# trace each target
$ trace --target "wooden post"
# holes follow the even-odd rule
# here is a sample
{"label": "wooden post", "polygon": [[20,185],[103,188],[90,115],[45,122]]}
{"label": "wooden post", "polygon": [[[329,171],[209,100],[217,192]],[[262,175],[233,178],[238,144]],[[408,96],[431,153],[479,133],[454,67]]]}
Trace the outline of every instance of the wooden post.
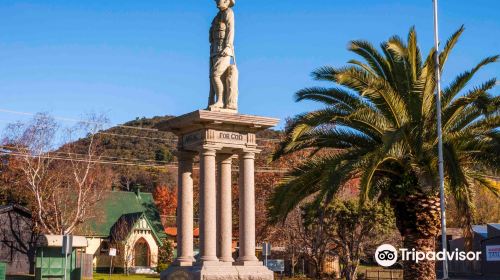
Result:
{"label": "wooden post", "polygon": [[113,256],[111,256],[110,261],[110,266],[109,275],[109,279],[111,280],[112,271],[113,263]]}

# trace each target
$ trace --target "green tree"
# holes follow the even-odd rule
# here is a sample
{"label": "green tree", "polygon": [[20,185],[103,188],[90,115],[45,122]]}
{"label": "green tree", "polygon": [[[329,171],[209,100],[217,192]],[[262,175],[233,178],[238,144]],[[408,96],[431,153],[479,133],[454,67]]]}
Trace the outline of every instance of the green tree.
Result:
{"label": "green tree", "polygon": [[299,231],[302,241],[299,245],[305,247],[306,256],[315,268],[315,275],[319,280],[323,275],[323,264],[328,254],[338,254],[341,267],[341,275],[342,279],[353,280],[357,279],[357,270],[361,258],[365,253],[364,249],[368,242],[378,234],[385,234],[394,228],[394,217],[388,204],[386,203],[369,203],[361,204],[356,200],[344,200],[336,199],[326,204],[322,204],[318,205],[318,200],[306,204],[300,207],[302,227]]}
{"label": "green tree", "polygon": [[[306,149],[323,152],[314,154],[309,161],[292,171],[270,198],[270,221],[280,221],[305,198],[315,194],[316,199],[328,201],[335,197],[344,184],[353,178],[359,178],[360,198],[362,203],[372,200],[388,199],[395,213],[396,224],[402,236],[405,247],[423,251],[435,250],[435,237],[440,230],[436,114],[435,50],[431,49],[425,60],[422,59],[415,30],[411,28],[406,42],[396,35],[381,44],[381,52],[366,41],[351,41],[349,50],[360,56],[363,60],[350,60],[349,65],[341,68],[323,67],[313,72],[314,79],[335,83],[336,87],[329,88],[317,87],[303,89],[296,94],[297,101],[308,100],[320,102],[325,108],[296,116],[286,128],[287,139],[283,140],[273,157],[277,159],[286,154]],[[468,83],[481,68],[498,60],[498,55],[483,60],[473,68],[457,76],[442,92],[442,107],[445,177],[445,187],[449,198],[454,200],[462,218],[459,224],[469,228],[473,222],[474,212],[472,187],[474,183],[490,189],[498,196],[499,192],[492,181],[485,175],[499,168],[500,140],[500,97],[489,93],[497,83],[495,77],[475,87],[467,87]],[[407,261],[404,265],[404,279],[435,279],[435,265],[432,260],[417,263]],[[439,56],[441,71],[463,31],[463,26],[450,37]]]}
{"label": "green tree", "polygon": [[167,239],[162,239],[162,244],[159,248],[158,257],[158,269],[160,272],[166,269],[167,269],[169,264],[172,263],[174,254],[174,247],[172,241]]}
{"label": "green tree", "polygon": [[360,204],[353,199],[348,201],[335,201],[327,206],[327,211],[332,215],[335,222],[335,228],[334,233],[336,237],[335,239],[338,244],[339,258],[342,277],[348,280],[355,280],[357,277],[358,268],[360,260],[365,252],[364,250],[367,242],[379,234],[384,234],[390,231],[394,227],[393,219],[394,217],[387,204],[369,204],[371,203]]}

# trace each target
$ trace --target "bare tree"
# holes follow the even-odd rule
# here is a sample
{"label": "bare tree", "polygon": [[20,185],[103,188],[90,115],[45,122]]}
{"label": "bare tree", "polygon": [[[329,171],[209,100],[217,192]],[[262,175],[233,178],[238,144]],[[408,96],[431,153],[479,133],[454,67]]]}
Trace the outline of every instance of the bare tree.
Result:
{"label": "bare tree", "polygon": [[[105,179],[112,179],[107,176],[103,176],[106,170],[103,166],[98,164],[103,152],[101,137],[98,133],[108,121],[104,116],[89,115],[86,121],[80,122],[76,126],[66,130],[66,143],[60,150],[66,154],[69,159],[70,165],[65,164],[61,169],[68,171],[64,173],[69,176],[65,178],[66,190],[70,192],[68,198],[72,199],[73,203],[69,204],[63,204],[64,210],[60,213],[66,213],[61,218],[66,232],[71,232],[80,224],[90,216],[89,211],[95,203],[101,199],[103,191],[110,182]],[[84,133],[87,133],[86,137],[79,141],[75,141]],[[72,194],[76,193],[76,197]]]}
{"label": "bare tree", "polygon": [[[24,181],[20,186],[27,189],[33,198],[32,206],[33,216],[39,224],[42,232],[50,234],[70,234],[82,223],[91,216],[89,212],[94,204],[99,201],[106,184],[105,180],[111,176],[102,176],[104,168],[98,164],[102,151],[100,147],[100,137],[98,133],[106,122],[104,117],[90,116],[88,120],[80,123],[69,129],[61,129],[52,117],[46,114],[37,114],[30,123],[24,124],[20,123],[12,124],[7,127],[8,134],[3,143],[10,148],[10,156],[20,158],[18,168],[22,171]],[[62,143],[57,141],[59,138],[65,139]],[[82,138],[76,141],[78,136]]]}
{"label": "bare tree", "polygon": [[301,225],[300,212],[298,208],[297,208],[289,214],[286,220],[282,230],[282,234],[284,238],[284,242],[285,246],[286,254],[289,257],[291,269],[291,276],[294,277],[295,275],[295,268],[297,265],[300,257],[303,253],[303,242],[300,236]]}

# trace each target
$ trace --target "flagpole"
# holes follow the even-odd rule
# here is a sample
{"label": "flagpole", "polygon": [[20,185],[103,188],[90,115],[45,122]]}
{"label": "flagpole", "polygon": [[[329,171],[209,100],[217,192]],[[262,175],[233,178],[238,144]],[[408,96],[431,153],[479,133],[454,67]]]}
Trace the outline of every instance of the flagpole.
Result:
{"label": "flagpole", "polygon": [[444,177],[443,154],[442,128],[441,109],[441,79],[440,66],[439,53],[440,55],[439,46],[438,19],[438,0],[433,0],[434,8],[434,26],[435,56],[435,71],[437,87],[436,97],[437,117],[438,150],[438,164],[439,178],[440,196],[442,236],[442,248],[445,254],[442,267],[443,271],[443,279],[448,279],[448,263],[446,251],[447,251],[446,224],[446,207],[444,185]]}

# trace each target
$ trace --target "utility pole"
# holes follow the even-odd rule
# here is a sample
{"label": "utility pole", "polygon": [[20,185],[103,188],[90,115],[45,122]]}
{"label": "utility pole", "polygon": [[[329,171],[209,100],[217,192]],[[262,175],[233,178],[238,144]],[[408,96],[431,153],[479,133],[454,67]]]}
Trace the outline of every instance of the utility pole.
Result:
{"label": "utility pole", "polygon": [[440,62],[439,57],[440,53],[439,48],[438,9],[438,0],[433,0],[434,8],[434,30],[435,52],[435,71],[437,87],[436,94],[437,120],[438,148],[438,165],[439,177],[440,197],[441,215],[442,247],[445,254],[442,267],[443,271],[443,279],[448,279],[448,263],[447,256],[446,219],[446,212],[444,182],[443,150],[441,109],[441,81]]}

